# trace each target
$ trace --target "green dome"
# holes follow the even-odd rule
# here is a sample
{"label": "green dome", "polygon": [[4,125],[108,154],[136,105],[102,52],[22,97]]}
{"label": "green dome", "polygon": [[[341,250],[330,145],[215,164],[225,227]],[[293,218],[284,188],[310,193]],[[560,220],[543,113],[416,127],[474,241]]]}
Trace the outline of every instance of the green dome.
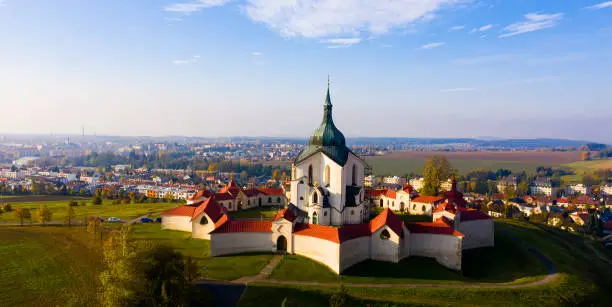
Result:
{"label": "green dome", "polygon": [[294,162],[296,164],[319,152],[322,152],[337,163],[342,166],[346,163],[350,151],[346,146],[345,138],[341,131],[334,124],[332,116],[332,107],[330,96],[329,86],[328,85],[326,100],[324,106],[324,116],[321,124],[313,133],[309,140],[309,144],[298,156]]}

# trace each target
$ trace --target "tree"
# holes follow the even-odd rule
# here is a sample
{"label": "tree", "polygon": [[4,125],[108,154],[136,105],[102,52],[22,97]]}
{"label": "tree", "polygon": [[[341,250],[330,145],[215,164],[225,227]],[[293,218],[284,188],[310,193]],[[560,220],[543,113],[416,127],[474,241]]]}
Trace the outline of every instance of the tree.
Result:
{"label": "tree", "polygon": [[510,200],[516,197],[516,191],[515,191],[513,186],[506,186],[503,192],[505,200]]}
{"label": "tree", "polygon": [[209,164],[207,168],[208,172],[212,172],[216,170],[215,169],[217,165],[217,163],[212,163],[210,164]]}
{"label": "tree", "polygon": [[52,213],[49,209],[47,205],[41,205],[41,206],[36,212],[36,220],[42,224],[45,225],[47,221],[48,222],[51,221]]}
{"label": "tree", "polygon": [[12,211],[12,207],[10,203],[6,203],[2,205],[2,211],[5,212],[10,212]]}
{"label": "tree", "polygon": [[433,156],[427,160],[424,170],[424,184],[421,192],[425,195],[434,196],[438,195],[440,192],[440,187],[443,182],[449,179],[454,172],[451,167],[447,159],[443,156]]}
{"label": "tree", "polygon": [[26,219],[31,219],[31,214],[28,208],[17,208],[14,212],[14,216],[20,220],[20,225],[23,226],[23,221]]}
{"label": "tree", "polygon": [[529,191],[529,185],[526,180],[521,180],[523,181],[520,181],[517,187],[517,193],[519,197],[523,197],[528,195]]}
{"label": "tree", "polygon": [[74,208],[75,207],[71,205],[73,204],[69,204],[67,208],[66,220],[68,224],[69,228],[70,227],[73,220],[76,219],[76,213]]}
{"label": "tree", "polygon": [[243,182],[244,181],[248,180],[248,173],[246,171],[242,171],[240,174],[240,178]]}
{"label": "tree", "polygon": [[277,180],[280,179],[280,171],[279,169],[275,169],[272,174],[272,176],[271,176],[273,180]]}
{"label": "tree", "polygon": [[591,158],[590,151],[586,151],[586,150],[581,152],[581,160],[586,161],[590,160]]}
{"label": "tree", "polygon": [[93,196],[92,200],[92,204],[97,205],[101,205],[102,203],[102,197],[97,193]]}

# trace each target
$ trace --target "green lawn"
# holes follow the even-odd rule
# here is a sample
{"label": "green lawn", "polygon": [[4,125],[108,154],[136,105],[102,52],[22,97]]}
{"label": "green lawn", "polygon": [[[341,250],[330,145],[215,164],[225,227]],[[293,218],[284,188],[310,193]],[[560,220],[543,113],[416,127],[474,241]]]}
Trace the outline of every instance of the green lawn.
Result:
{"label": "green lawn", "polygon": [[[483,282],[506,283],[521,283],[541,279],[547,272],[536,256],[529,252],[522,246],[513,240],[504,232],[496,230],[496,247],[464,251],[463,260],[463,272],[459,273],[445,268],[439,264],[434,259],[421,257],[409,257],[396,264],[387,262],[368,260],[360,263],[348,269],[339,277],[322,264],[304,257],[296,255],[288,255],[272,273],[270,279],[330,282],[340,281],[350,283],[464,283]],[[295,274],[296,270],[301,274]]]}
{"label": "green lawn", "polygon": [[229,215],[233,218],[239,219],[244,218],[257,218],[270,219],[278,212],[279,208],[269,207],[259,207],[261,208],[256,208],[238,211],[229,212]]}
{"label": "green lawn", "polygon": [[197,260],[201,268],[205,278],[225,280],[233,280],[245,276],[252,276],[258,274],[272,258],[273,254],[245,254],[223,257],[209,257],[210,248],[208,240],[192,239],[190,233],[168,230],[161,230],[160,224],[156,223],[149,224],[136,224],[132,226],[134,240],[151,240],[157,243],[164,244],[172,247],[186,256],[190,256]]}
{"label": "green lawn", "polygon": [[72,301],[75,305],[82,306],[89,300],[95,303],[97,290],[98,275],[102,268],[100,252],[100,241],[92,240],[90,235],[84,231],[82,227],[32,227],[0,227],[0,306],[62,306]]}
{"label": "green lawn", "polygon": [[[77,220],[81,221],[90,216],[113,217],[117,217],[123,219],[135,218],[151,212],[160,212],[183,204],[177,203],[159,203],[129,204],[125,206],[121,205],[113,205],[107,200],[101,205],[94,205],[89,202],[84,206],[80,206],[73,207],[77,216]],[[33,217],[34,211],[40,208],[41,205],[47,205],[53,214],[52,221],[64,221],[67,213],[68,200],[61,201],[39,201],[11,203],[13,210],[20,208],[29,208]],[[18,222],[11,212],[0,214],[0,224],[3,222]],[[29,223],[33,221],[25,221]]]}
{"label": "green lawn", "polygon": [[[535,247],[543,254],[554,262],[560,274],[559,278],[550,284],[534,287],[515,289],[459,288],[380,288],[373,287],[363,288],[346,287],[351,297],[350,306],[366,305],[375,306],[409,306],[418,305],[479,306],[504,305],[554,306],[567,305],[604,306],[609,304],[609,293],[608,289],[612,289],[612,271],[609,265],[594,255],[586,243],[597,249],[609,258],[610,254],[591,241],[580,236],[544,226],[515,221],[498,221],[495,228],[509,231],[530,245]],[[239,306],[259,306],[264,305],[277,306],[286,298],[297,306],[328,306],[330,296],[338,287],[291,286],[260,284],[249,284],[239,303]],[[473,275],[468,278],[483,280],[483,276],[497,274],[485,271],[490,264],[486,262],[479,264],[480,259],[476,257],[473,265],[480,265],[484,268],[477,271],[481,276]],[[504,271],[503,266],[508,265],[508,261],[502,259],[495,269]],[[524,264],[518,266],[526,270],[527,263],[519,254],[517,262]],[[299,266],[293,280],[302,273]],[[321,274],[307,273],[321,278]],[[507,250],[514,257],[516,252]],[[491,260],[499,256],[492,255]],[[311,271],[312,267],[304,266]],[[467,272],[469,267],[464,267]]]}

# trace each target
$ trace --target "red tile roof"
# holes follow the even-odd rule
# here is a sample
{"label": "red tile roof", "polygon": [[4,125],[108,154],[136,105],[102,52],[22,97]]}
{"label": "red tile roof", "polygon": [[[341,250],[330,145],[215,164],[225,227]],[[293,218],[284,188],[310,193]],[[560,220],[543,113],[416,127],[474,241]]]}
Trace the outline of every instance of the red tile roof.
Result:
{"label": "red tile roof", "polygon": [[339,238],[341,243],[357,238],[362,237],[370,236],[371,234],[370,228],[371,228],[369,224],[357,224],[355,225],[346,225],[338,229],[339,231]]}
{"label": "red tile roof", "polygon": [[295,214],[291,211],[285,208],[286,209],[279,210],[272,219],[272,221],[275,221],[280,219],[283,218],[289,221],[293,222],[296,218]]}
{"label": "red tile roof", "polygon": [[215,200],[220,201],[227,200],[231,200],[235,199],[235,196],[228,193],[215,193],[214,198]]}
{"label": "red tile roof", "polygon": [[476,210],[472,209],[461,208],[460,219],[460,221],[465,221],[482,220],[491,219],[491,217],[487,214],[481,211]]}
{"label": "red tile roof", "polygon": [[272,225],[271,221],[265,220],[233,220],[230,219],[211,232],[212,233],[241,233],[245,232],[254,233],[272,233],[271,227]]}
{"label": "red tile roof", "polygon": [[375,232],[385,225],[389,226],[396,234],[401,236],[403,232],[403,221],[393,213],[390,209],[386,208],[378,215],[370,221],[370,229],[371,233]]}
{"label": "red tile roof", "polygon": [[258,188],[259,191],[264,194],[270,196],[283,196],[284,194],[284,190],[281,188]]}
{"label": "red tile roof", "polygon": [[412,198],[412,202],[425,203],[435,203],[440,202],[444,199],[443,197],[433,196],[419,196],[413,199]]}
{"label": "red tile roof", "polygon": [[396,197],[396,191],[389,189],[387,189],[384,194],[384,196],[388,197],[389,198],[395,199]]}
{"label": "red tile roof", "polygon": [[217,204],[214,199],[210,198],[207,199],[207,200],[203,202],[197,207],[192,216],[192,219],[196,217],[202,213],[203,212],[214,222],[216,222],[224,213],[222,207]]}
{"label": "red tile roof", "polygon": [[424,233],[435,234],[450,235],[462,237],[465,235],[455,230],[447,224],[440,222],[407,222],[406,226],[411,233]]}
{"label": "red tile roof", "polygon": [[446,202],[440,204],[435,208],[433,212],[441,212],[446,211],[456,215],[457,211],[454,205],[450,203]]}
{"label": "red tile roof", "polygon": [[567,198],[558,198],[557,200],[557,204],[562,203],[570,203],[570,200]]}
{"label": "red tile roof", "polygon": [[203,202],[199,202],[199,203],[189,205],[185,205],[171,209],[170,209],[159,214],[161,215],[165,215],[182,216],[192,217],[195,210],[196,210],[197,206],[201,204]]}
{"label": "red tile roof", "polygon": [[241,191],[248,197],[252,197],[257,195],[261,192],[257,189],[255,188],[251,188],[249,189],[245,189]]}
{"label": "red tile roof", "polygon": [[371,197],[377,197],[385,194],[387,190],[388,189],[375,189],[373,190],[366,190],[366,192],[369,192]]}
{"label": "red tile roof", "polygon": [[200,190],[189,199],[191,200],[195,200],[201,197],[209,198],[214,195],[213,194],[211,191],[207,190]]}
{"label": "red tile roof", "polygon": [[325,226],[314,224],[296,223],[294,229],[294,234],[299,235],[313,237],[337,243],[341,243],[340,238],[339,232],[339,228],[329,226]]}
{"label": "red tile roof", "polygon": [[414,187],[409,184],[405,184],[402,188],[402,190],[408,193],[409,193],[409,194],[414,192]]}

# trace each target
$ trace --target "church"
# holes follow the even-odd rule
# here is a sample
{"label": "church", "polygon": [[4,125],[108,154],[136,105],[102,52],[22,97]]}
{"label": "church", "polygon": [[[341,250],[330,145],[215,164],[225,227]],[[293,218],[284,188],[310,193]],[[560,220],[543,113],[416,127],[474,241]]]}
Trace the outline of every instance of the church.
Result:
{"label": "church", "polygon": [[228,214],[230,207],[222,203],[225,199],[210,193],[198,193],[199,197],[194,203],[166,211],[162,215],[162,228],[190,231],[193,238],[210,240],[210,256],[229,255],[250,252],[284,252],[301,255],[319,262],[338,274],[353,265],[369,259],[396,263],[410,256],[430,257],[449,269],[461,271],[462,250],[494,245],[494,225],[491,217],[480,211],[466,208],[466,203],[453,180],[451,189],[435,203],[431,210],[432,222],[404,222],[388,207],[372,219],[364,187],[366,163],[346,146],[345,137],[333,122],[331,97],[328,85],[321,124],[311,136],[307,145],[293,161],[290,190],[290,203],[269,220],[232,219]]}

